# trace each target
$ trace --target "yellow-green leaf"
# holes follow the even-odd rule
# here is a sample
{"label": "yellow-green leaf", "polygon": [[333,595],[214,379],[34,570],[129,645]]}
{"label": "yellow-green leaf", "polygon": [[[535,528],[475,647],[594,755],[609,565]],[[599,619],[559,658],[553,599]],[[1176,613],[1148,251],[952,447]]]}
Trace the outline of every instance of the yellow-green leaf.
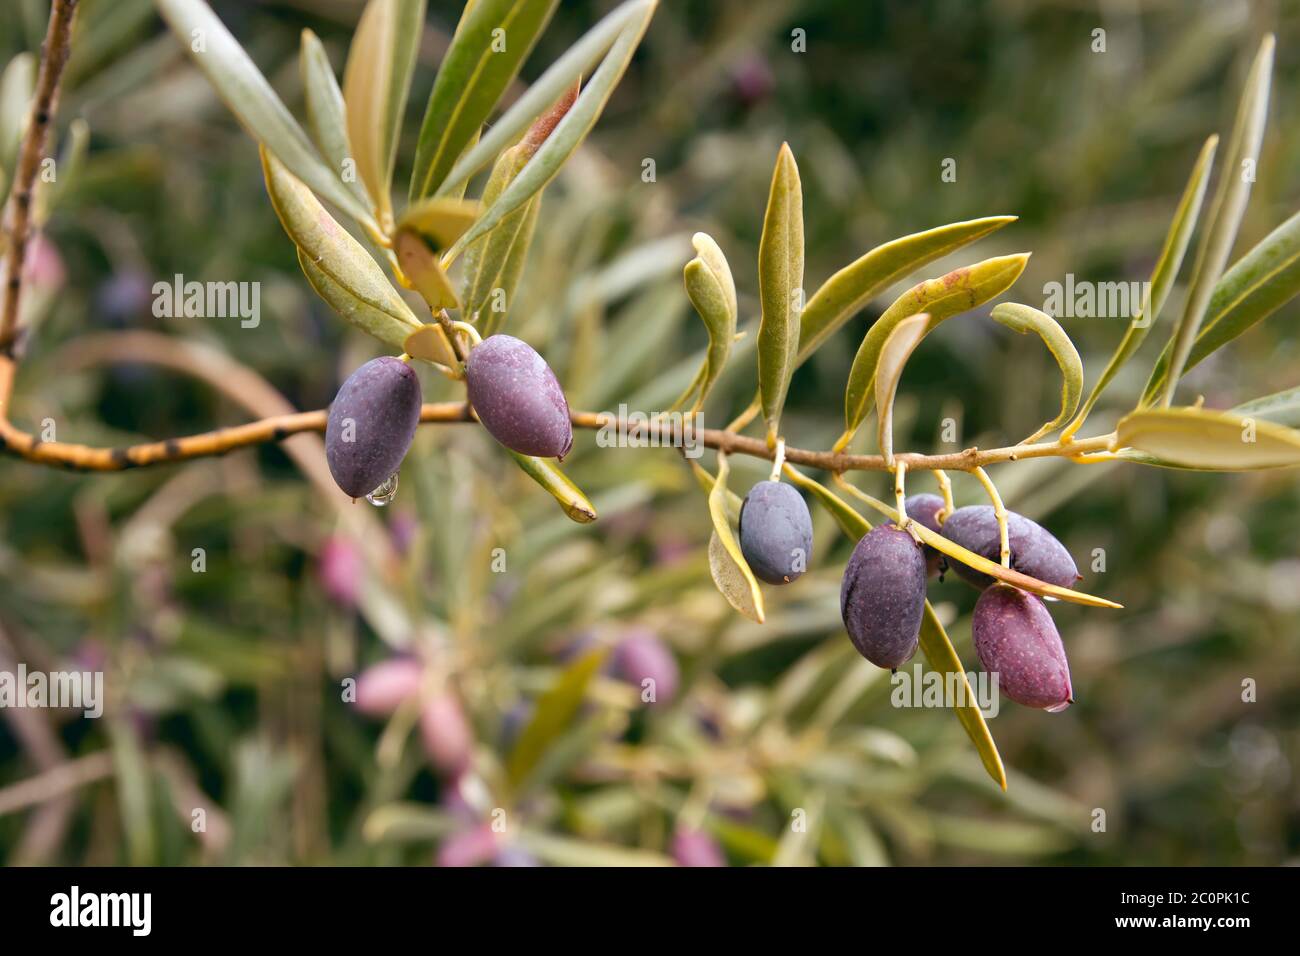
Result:
{"label": "yellow-green leaf", "polygon": [[350,189],[363,204],[371,206],[370,197],[349,164],[355,162],[348,136],[344,99],[326,52],[318,37],[309,29],[304,29],[301,36],[300,71],[309,126],[319,151],[346,187]]}
{"label": "yellow-green leaf", "polygon": [[843,450],[871,409],[874,401],[874,380],[882,346],[895,327],[907,317],[923,312],[931,315],[927,333],[949,317],[972,309],[1005,292],[1022,273],[1029,257],[1028,252],[989,259],[918,284],[898,298],[869,329],[854,359],[845,396],[845,432],[836,444],[835,451]]}
{"label": "yellow-green leaf", "polygon": [[350,324],[390,346],[403,349],[412,327],[408,322],[400,320],[365,301],[341,285],[319,268],[300,247],[296,252],[300,266],[312,289],[343,318]]}
{"label": "yellow-green leaf", "polygon": [[803,293],[804,253],[802,191],[798,168],[788,145],[783,143],[774,169],[760,242],[758,270],[761,317],[757,340],[760,398],[770,444],[779,434],[779,421],[798,351]]}
{"label": "yellow-green leaf", "polygon": [[434,312],[444,308],[457,308],[459,304],[452,284],[442,267],[436,250],[430,248],[426,241],[420,234],[408,229],[402,229],[396,233],[395,248],[398,263],[406,279]]}
{"label": "yellow-green leaf", "polygon": [[1062,375],[1061,407],[1057,416],[1043,425],[1021,443],[1031,443],[1050,433],[1067,421],[1078,407],[1083,385],[1083,366],[1077,351],[1069,337],[1058,323],[1045,313],[1026,305],[1004,302],[991,311],[992,319],[1022,334],[1033,332],[1040,337],[1057,363]]}
{"label": "yellow-green leaf", "polygon": [[1300,386],[1292,388],[1246,402],[1232,409],[1232,413],[1243,417],[1262,418],[1290,428],[1300,426]]}
{"label": "yellow-green leaf", "polygon": [[511,455],[522,470],[560,503],[569,519],[579,523],[589,523],[597,520],[597,513],[594,506],[581,490],[567,477],[554,460],[534,457],[511,451]]}
{"label": "yellow-green leaf", "polygon": [[463,234],[482,212],[482,203],[474,200],[437,196],[418,201],[407,208],[398,219],[397,230],[410,229],[430,239],[436,249],[443,250],[450,246]]}
{"label": "yellow-green leaf", "polygon": [[930,318],[928,314],[923,313],[904,319],[893,328],[882,346],[875,378],[875,399],[879,410],[878,425],[878,441],[881,454],[888,461],[892,461],[893,452],[892,437],[892,417],[895,395],[904,368],[913,351],[927,332]]}
{"label": "yellow-green leaf", "polygon": [[425,324],[407,336],[403,343],[403,352],[413,358],[435,363],[450,368],[455,368],[458,363],[450,342],[441,324],[435,322]]}
{"label": "yellow-green leaf", "polygon": [[719,470],[708,500],[714,531],[709,544],[708,553],[711,575],[720,592],[736,610],[752,620],[763,624],[765,617],[762,595],[758,583],[743,556],[728,519],[727,480],[729,469],[725,454],[718,454]]}
{"label": "yellow-green leaf", "polygon": [[1015,221],[1016,216],[997,216],[955,223],[901,237],[876,247],[830,277],[808,300],[800,320],[801,330],[796,365],[800,365],[828,338],[883,291],[912,272]]}
{"label": "yellow-green leaf", "polygon": [[1184,407],[1180,408],[1138,410],[1119,421],[1112,450],[1133,449],[1175,466],[1218,471],[1239,471],[1300,466],[1300,433],[1263,418],[1244,417],[1231,412]]}
{"label": "yellow-green leaf", "polygon": [[0,181],[14,166],[30,112],[30,106],[34,93],[36,74],[36,58],[30,53],[20,53],[9,61],[0,77]]}
{"label": "yellow-green leaf", "polygon": [[833,517],[843,532],[850,540],[855,542],[871,530],[870,522],[830,490],[797,470],[787,462],[783,467],[783,473],[787,475],[793,483],[814,495]]}
{"label": "yellow-green leaf", "polygon": [[603,664],[609,648],[599,647],[581,656],[563,671],[553,687],[539,698],[532,719],[524,728],[508,759],[507,772],[512,789],[518,790],[548,748],[569,726],[582,703],[590,683]]}
{"label": "yellow-green leaf", "polygon": [[709,338],[709,346],[703,363],[695,381],[673,407],[684,405],[694,394],[693,411],[699,410],[725,366],[735,336],[738,308],[734,280],[725,257],[717,243],[705,233],[699,231],[692,239],[697,255],[684,267],[684,282],[688,298],[704,322]]}

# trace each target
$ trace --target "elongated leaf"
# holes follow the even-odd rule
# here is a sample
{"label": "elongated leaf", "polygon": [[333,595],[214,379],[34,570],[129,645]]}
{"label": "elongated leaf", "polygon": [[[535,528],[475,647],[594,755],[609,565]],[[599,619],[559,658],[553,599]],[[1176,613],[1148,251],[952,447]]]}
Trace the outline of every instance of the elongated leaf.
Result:
{"label": "elongated leaf", "polygon": [[301,36],[300,69],[309,124],[315,142],[321,154],[333,168],[336,174],[361,202],[369,206],[370,199],[351,164],[355,163],[348,137],[345,105],[341,91],[326,52],[318,37],[309,29],[304,29]]}
{"label": "elongated leaf", "polygon": [[889,286],[931,262],[987,235],[1016,220],[1016,216],[997,216],[955,223],[902,237],[876,247],[830,277],[808,300],[800,320],[801,328],[797,364],[801,366],[822,343]]}
{"label": "elongated leaf", "polygon": [[[309,189],[293,175],[264,147],[261,151],[264,174],[271,202],[283,226],[300,251],[304,269],[314,288],[349,322],[388,344],[400,348],[407,335],[421,324],[390,283],[382,270],[361,245],[331,217]],[[316,273],[331,281],[324,284]]]}
{"label": "elongated leaf", "polygon": [[407,336],[403,343],[403,352],[414,358],[439,364],[447,368],[457,368],[458,362],[447,334],[439,322],[425,324]]}
{"label": "elongated leaf", "polygon": [[242,48],[203,0],[157,0],[160,12],[187,51],[243,126],[299,180],[372,231],[377,228],[369,210],[341,181],[318,154],[308,137]]}
{"label": "elongated leaf", "polygon": [[434,194],[443,184],[447,175],[485,123],[549,21],[559,0],[479,0],[467,7],[440,68],[422,122],[409,194],[412,201]]}
{"label": "elongated leaf", "polygon": [[397,230],[410,229],[430,239],[436,249],[445,249],[455,242],[481,214],[482,204],[478,201],[446,197],[431,197],[410,205],[398,219]]}
{"label": "elongated leaf", "polygon": [[424,21],[425,0],[369,0],[354,35],[345,70],[343,87],[349,138],[356,155],[357,170],[384,224],[391,221],[391,180],[397,140]]}
{"label": "elongated leaf", "polygon": [[511,451],[511,454],[521,469],[559,502],[569,518],[578,523],[589,523],[598,519],[595,507],[579,488],[567,477],[554,460],[538,458]]}
{"label": "elongated leaf", "polygon": [[854,359],[845,398],[846,431],[836,443],[835,450],[843,450],[870,411],[874,400],[874,380],[882,346],[895,327],[907,317],[923,312],[931,315],[926,334],[947,318],[974,308],[1005,292],[1022,273],[1029,257],[1028,252],[989,259],[918,284],[898,298],[869,329]]}
{"label": "elongated leaf", "polygon": [[1058,414],[1021,443],[1031,443],[1052,432],[1070,418],[1078,407],[1083,385],[1083,366],[1077,351],[1069,337],[1057,322],[1045,313],[1026,305],[1006,303],[995,306],[991,313],[992,319],[1022,334],[1033,332],[1040,337],[1057,363],[1062,375],[1061,409]]}
{"label": "elongated leaf", "polygon": [[446,308],[457,308],[459,304],[452,284],[442,267],[437,253],[420,234],[408,229],[403,229],[397,232],[394,246],[399,266],[407,281],[421,296],[433,312]]}
{"label": "elongated leaf", "polygon": [[1105,389],[1120,370],[1140,347],[1160,314],[1175,281],[1198,220],[1218,144],[1218,135],[1211,135],[1203,146],[1179,203],[1151,277],[1148,295],[1139,313],[1134,316],[1121,341],[1076,417],[1062,435],[1063,439],[1072,436],[1084,422]]}
{"label": "elongated leaf", "polygon": [[1243,403],[1231,410],[1232,414],[1243,417],[1260,418],[1291,428],[1300,427],[1300,387],[1294,387],[1289,389]]}
{"label": "elongated leaf", "polygon": [[779,434],[779,421],[798,351],[803,291],[804,254],[802,189],[797,165],[788,145],[783,143],[778,156],[771,183],[759,250],[758,276],[762,315],[758,335],[758,373],[761,403],[770,445]]}
{"label": "elongated leaf", "polygon": [[[1300,212],[1277,228],[1239,260],[1221,279],[1215,289],[1205,322],[1188,357],[1185,370],[1189,370],[1300,294]],[[1144,391],[1143,404],[1150,405],[1159,394],[1166,381],[1172,346],[1167,346],[1158,361]]]}
{"label": "elongated leaf", "polygon": [[875,379],[875,400],[879,410],[878,425],[878,441],[882,456],[888,461],[892,461],[893,454],[892,435],[892,417],[895,395],[904,368],[912,353],[924,336],[929,326],[929,314],[922,313],[904,319],[892,330],[882,346]]}
{"label": "elongated leaf", "polygon": [[1118,424],[1113,450],[1131,448],[1173,465],[1214,471],[1240,471],[1300,466],[1300,433],[1263,418],[1244,417],[1235,413],[1195,408],[1139,409],[1124,418]]}
{"label": "elongated leaf", "polygon": [[[693,472],[706,495],[711,493],[716,483],[714,477],[696,461],[692,460],[690,464]],[[740,497],[728,489],[726,493],[725,505],[728,521],[738,522],[740,509],[743,503]]]}
{"label": "elongated leaf", "polygon": [[[655,8],[655,0],[631,0],[609,16],[628,10],[636,14],[618,35],[609,51],[574,104],[529,162],[484,214],[447,254],[449,260],[454,259],[465,246],[492,230],[508,215],[518,209],[550,182],[593,127],[613,90],[622,77],[648,25]],[[575,78],[571,76],[547,102],[547,106],[556,99]],[[480,140],[476,150],[494,138],[490,132]],[[456,185],[453,172],[442,188]],[[498,126],[503,125],[514,110],[513,106]],[[528,98],[527,94],[514,105],[519,106]]]}
{"label": "elongated leaf", "polygon": [[727,479],[729,468],[725,455],[719,454],[718,474],[708,500],[714,531],[709,544],[708,554],[711,574],[720,592],[736,610],[752,620],[763,624],[765,617],[762,595],[758,583],[744,558],[731,527],[728,516]]}
{"label": "elongated leaf", "polygon": [[709,346],[701,369],[694,382],[673,407],[684,405],[694,395],[692,411],[699,411],[725,366],[735,337],[738,309],[734,280],[725,257],[717,243],[705,233],[699,231],[692,240],[697,255],[684,267],[684,283],[688,297],[704,323],[709,337]]}
{"label": "elongated leaf", "polygon": [[1213,293],[1230,255],[1249,196],[1266,123],[1275,38],[1269,33],[1264,39],[1252,65],[1239,108],[1222,175],[1218,184],[1207,227],[1199,243],[1187,302],[1182,319],[1171,341],[1171,356],[1160,404],[1169,407]]}
{"label": "elongated leaf", "polygon": [[455,164],[437,191],[444,195],[462,187],[467,180],[494,159],[524,133],[526,129],[597,63],[624,32],[641,24],[638,33],[643,31],[653,13],[657,0],[628,0],[607,15],[554,62],[528,89]]}
{"label": "elongated leaf", "polygon": [[569,726],[582,703],[590,683],[603,664],[608,653],[608,647],[599,647],[583,655],[567,667],[559,677],[554,686],[539,698],[531,721],[524,728],[508,759],[507,773],[512,788],[518,789],[541,759],[547,749]]}
{"label": "elongated leaf", "polygon": [[[999,753],[966,675],[966,671],[933,608],[927,599],[920,632],[920,646],[932,669],[944,673],[959,673],[965,685],[964,703],[954,709],[961,724],[973,743],[990,777],[1005,791],[1007,786],[1004,766]],[[848,538],[855,543],[871,529],[871,523],[830,490],[786,464],[783,471],[793,482],[813,494],[830,512]]]}
{"label": "elongated leaf", "polygon": [[0,76],[0,182],[11,172],[16,161],[22,137],[28,122],[36,77],[36,59],[31,53],[21,53],[11,59]]}

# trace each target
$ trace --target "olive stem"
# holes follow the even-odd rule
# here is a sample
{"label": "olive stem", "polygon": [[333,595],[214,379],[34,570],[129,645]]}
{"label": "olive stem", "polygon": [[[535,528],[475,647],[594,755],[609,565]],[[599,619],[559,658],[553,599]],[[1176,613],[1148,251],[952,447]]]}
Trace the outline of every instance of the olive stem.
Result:
{"label": "olive stem", "polygon": [[907,530],[910,520],[905,508],[905,477],[908,465],[903,461],[896,461],[894,476],[894,490],[896,501],[896,506],[899,516],[898,526],[900,530]]}
{"label": "olive stem", "polygon": [[770,473],[770,481],[779,482],[782,468],[784,464],[786,446],[784,438],[778,438],[776,447],[773,458],[773,466]]}
{"label": "olive stem", "polygon": [[992,502],[999,527],[1000,555],[1000,562],[1003,567],[1010,568],[1010,554],[1007,521],[1007,513],[1000,495],[994,483],[982,467],[976,467],[971,471],[984,487]]}
{"label": "olive stem", "polygon": [[946,473],[943,469],[933,469],[933,474],[938,484],[945,504],[935,515],[935,522],[941,526],[955,509],[953,499],[951,482]]}

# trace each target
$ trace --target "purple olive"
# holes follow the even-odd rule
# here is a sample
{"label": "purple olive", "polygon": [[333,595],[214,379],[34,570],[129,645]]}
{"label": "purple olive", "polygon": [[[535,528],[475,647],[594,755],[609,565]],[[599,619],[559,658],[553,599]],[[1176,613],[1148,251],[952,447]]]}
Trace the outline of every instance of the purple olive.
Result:
{"label": "purple olive", "polygon": [[[1080,577],[1075,563],[1067,550],[1050,532],[1031,520],[1013,512],[1007,512],[1007,520],[1011,565],[1013,569],[1042,581],[1064,587],[1072,587]],[[961,507],[945,520],[941,531],[949,540],[996,563],[1000,562],[1000,539],[995,510],[991,505]],[[984,588],[994,583],[994,579],[953,559],[948,562],[962,578],[977,587]]]}
{"label": "purple olive", "polygon": [[983,667],[988,673],[997,675],[999,687],[1008,698],[1023,705],[1055,712],[1065,709],[1073,700],[1069,669],[1062,641],[1044,602],[1037,596],[1010,586],[999,584],[985,590],[976,603],[972,626],[975,649]]}
{"label": "purple olive", "polygon": [[643,701],[650,704],[670,702],[676,695],[680,678],[678,664],[670,649],[657,637],[647,631],[636,630],[624,637],[614,649],[612,661],[614,671],[623,680],[634,685],[640,693]]}
{"label": "purple olive", "polygon": [[801,494],[791,485],[767,480],[756,483],[743,501],[739,518],[739,539],[742,553],[754,574],[761,580],[774,585],[788,584],[804,574],[812,545],[813,531],[809,510]]}
{"label": "purple olive", "polygon": [[466,378],[469,401],[486,430],[501,444],[518,453],[531,456],[563,459],[571,449],[573,437],[568,403],[556,377],[541,355],[525,342],[504,333],[487,337],[471,350],[466,362]]}
{"label": "purple olive", "polygon": [[356,606],[360,597],[361,587],[365,570],[363,557],[359,549],[350,538],[336,535],[327,539],[318,554],[317,575],[323,590],[331,600],[343,607],[351,608]]}
{"label": "purple olive", "polygon": [[355,708],[367,716],[389,717],[403,702],[419,693],[424,677],[424,665],[416,659],[411,657],[395,657],[369,666],[357,676],[355,688]]}
{"label": "purple olive", "polygon": [[678,865],[684,867],[724,867],[728,864],[722,850],[712,836],[703,831],[689,828],[677,828],[671,842],[671,854]]}
{"label": "purple olive", "polygon": [[432,765],[448,777],[455,778],[470,765],[472,759],[473,733],[458,700],[448,692],[431,698],[424,703],[419,718],[420,731],[425,751]]}
{"label": "purple olive", "polygon": [[356,370],[343,384],[330,407],[326,432],[327,461],[335,481],[344,492],[354,498],[365,496],[377,488],[396,472],[412,443],[420,418],[422,400],[420,386],[414,370],[397,358],[385,356],[370,361]]}
{"label": "purple olive", "polygon": [[[929,530],[937,534],[942,534],[941,528],[936,516],[944,506],[944,499],[937,494],[923,493],[906,497],[904,504],[909,519],[915,520]],[[941,569],[944,555],[929,545],[922,544],[922,548],[927,564],[928,574],[933,575]],[[894,525],[893,521],[887,521],[886,525]]]}
{"label": "purple olive", "polygon": [[883,668],[896,668],[910,659],[916,651],[926,596],[927,566],[921,547],[908,532],[886,525],[875,528],[859,541],[846,567],[841,588],[841,608],[844,624],[855,647],[867,660]]}

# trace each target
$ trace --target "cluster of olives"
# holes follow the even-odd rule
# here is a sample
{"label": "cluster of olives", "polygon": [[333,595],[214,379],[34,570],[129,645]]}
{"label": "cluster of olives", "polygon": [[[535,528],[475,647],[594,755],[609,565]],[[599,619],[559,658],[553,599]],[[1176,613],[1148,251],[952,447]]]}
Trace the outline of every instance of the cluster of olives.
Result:
{"label": "cluster of olives", "polygon": [[[944,557],[891,522],[874,528],[859,541],[845,569],[841,590],[841,616],[853,645],[866,659],[880,667],[894,669],[908,662],[917,650],[926,597],[927,579],[946,570]],[[983,591],[974,610],[973,631],[976,652],[985,670],[998,675],[1000,688],[1010,699],[1027,706],[1058,712],[1073,702],[1069,671],[1062,641],[1042,599],[957,562],[953,568],[961,578]],[[739,532],[741,550],[754,575],[769,584],[784,585],[804,572],[812,541],[811,517],[803,498],[795,488],[773,481],[762,481],[749,492],[741,508]],[[1000,557],[1000,534],[993,506],[958,508],[941,523],[938,519],[945,502],[936,494],[909,496],[905,503],[909,518],[976,554],[997,562]],[[1007,518],[1011,568],[1045,582],[1069,588],[1081,577],[1070,554],[1058,540],[1034,521],[1009,511]]]}
{"label": "cluster of olives", "polygon": [[[411,445],[420,420],[422,397],[415,371],[403,360],[387,355],[363,364],[344,382],[330,407],[326,432],[327,459],[333,479],[345,493],[354,498],[368,496],[391,482]],[[473,346],[465,362],[465,375],[469,401],[484,428],[501,444],[523,455],[562,458],[569,453],[573,438],[568,404],[557,378],[540,354],[518,338],[498,333]]]}

